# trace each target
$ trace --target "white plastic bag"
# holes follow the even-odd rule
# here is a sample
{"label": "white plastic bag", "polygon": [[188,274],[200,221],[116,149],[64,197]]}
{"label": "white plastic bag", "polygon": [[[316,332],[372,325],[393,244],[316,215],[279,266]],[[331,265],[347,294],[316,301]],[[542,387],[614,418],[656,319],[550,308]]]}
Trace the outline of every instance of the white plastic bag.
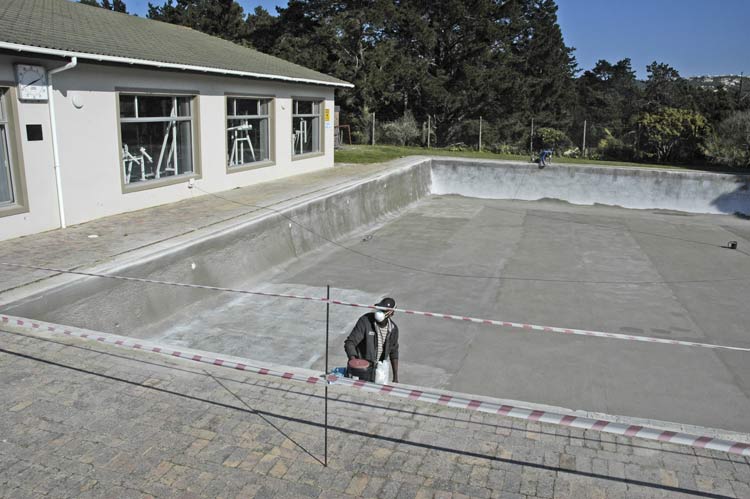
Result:
{"label": "white plastic bag", "polygon": [[390,360],[385,360],[377,363],[375,375],[375,383],[384,385],[389,384],[390,380]]}

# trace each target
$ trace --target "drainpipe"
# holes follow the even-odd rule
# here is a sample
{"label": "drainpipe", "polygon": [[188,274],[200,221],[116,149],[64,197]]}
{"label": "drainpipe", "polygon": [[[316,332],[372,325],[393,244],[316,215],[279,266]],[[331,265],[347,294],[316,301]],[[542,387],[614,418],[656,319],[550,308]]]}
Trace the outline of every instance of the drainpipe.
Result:
{"label": "drainpipe", "polygon": [[77,57],[71,57],[71,61],[64,66],[48,71],[48,98],[51,130],[53,151],[54,167],[56,183],[60,222],[61,228],[66,228],[66,224],[64,211],[63,194],[61,183],[60,162],[54,102],[54,98],[53,75],[77,67]]}

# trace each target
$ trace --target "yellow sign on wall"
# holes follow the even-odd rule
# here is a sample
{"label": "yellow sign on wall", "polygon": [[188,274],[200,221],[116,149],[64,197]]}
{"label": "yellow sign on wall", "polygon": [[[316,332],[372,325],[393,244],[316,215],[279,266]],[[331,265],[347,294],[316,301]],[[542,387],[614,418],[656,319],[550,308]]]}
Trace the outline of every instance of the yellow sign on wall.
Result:
{"label": "yellow sign on wall", "polygon": [[331,120],[330,109],[326,108],[324,111],[324,117],[326,122],[330,121]]}

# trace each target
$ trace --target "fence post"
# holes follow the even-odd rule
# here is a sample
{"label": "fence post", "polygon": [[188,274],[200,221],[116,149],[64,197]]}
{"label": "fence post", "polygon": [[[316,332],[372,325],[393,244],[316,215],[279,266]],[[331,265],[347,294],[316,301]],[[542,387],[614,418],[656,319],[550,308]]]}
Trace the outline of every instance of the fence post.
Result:
{"label": "fence post", "polygon": [[479,121],[479,136],[478,151],[481,152],[482,148],[482,116],[480,116]]}
{"label": "fence post", "polygon": [[375,123],[376,118],[375,116],[375,112],[373,112],[372,129],[372,144],[374,147],[375,143],[375,135],[376,121]]}
{"label": "fence post", "polygon": [[533,150],[533,146],[534,126],[534,120],[532,116],[531,120],[531,124],[530,145],[530,161],[532,162],[534,161]]}
{"label": "fence post", "polygon": [[429,114],[428,113],[427,130],[427,146],[428,150],[430,148],[431,130],[431,118]]}
{"label": "fence post", "polygon": [[587,120],[584,120],[583,138],[582,151],[582,157],[584,157],[585,159],[586,153],[586,138],[587,124]]}

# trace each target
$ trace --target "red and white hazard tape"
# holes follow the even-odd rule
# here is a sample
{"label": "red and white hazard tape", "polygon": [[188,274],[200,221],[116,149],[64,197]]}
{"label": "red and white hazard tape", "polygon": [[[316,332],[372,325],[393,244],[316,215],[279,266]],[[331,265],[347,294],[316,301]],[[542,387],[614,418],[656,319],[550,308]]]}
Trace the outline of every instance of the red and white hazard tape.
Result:
{"label": "red and white hazard tape", "polygon": [[[327,380],[332,383],[364,391],[456,408],[476,411],[531,421],[588,430],[593,430],[628,437],[634,437],[661,442],[683,445],[750,457],[750,444],[711,437],[663,430],[637,425],[630,425],[603,420],[529,409],[433,392],[410,389],[392,385],[383,385],[328,375]],[[180,349],[116,335],[63,326],[6,315],[0,315],[0,324],[12,325],[33,333],[39,331],[54,333],[105,343],[119,347],[139,350],[232,369],[277,377],[308,384],[324,384],[324,375],[311,376],[256,366],[251,361],[229,357],[224,359],[214,354],[208,355],[188,349]]]}
{"label": "red and white hazard tape", "polygon": [[[602,338],[680,346],[750,352],[750,347],[742,347],[642,336],[550,326],[545,326],[526,323],[484,319],[459,315],[420,311],[407,309],[393,308],[394,311],[412,315],[461,321],[487,325],[522,329],[528,331],[535,331]],[[271,297],[275,297],[323,302],[336,305],[369,309],[377,309],[372,305],[355,303],[318,297],[237,289],[205,285],[182,283],[116,275],[110,275],[27,265],[6,263],[0,262],[0,265],[37,270],[93,277],[97,277],[191,288]]]}
{"label": "red and white hazard tape", "polygon": [[[559,327],[535,325],[534,324],[477,318],[465,316],[394,308],[388,310],[413,315],[462,321],[480,324],[523,329],[529,331],[536,331],[603,338],[654,343],[714,349],[724,349],[738,351],[750,352],[750,347],[739,347],[669,339],[595,331]],[[334,300],[330,300],[330,303],[339,305],[362,308],[378,308],[373,306]]]}

